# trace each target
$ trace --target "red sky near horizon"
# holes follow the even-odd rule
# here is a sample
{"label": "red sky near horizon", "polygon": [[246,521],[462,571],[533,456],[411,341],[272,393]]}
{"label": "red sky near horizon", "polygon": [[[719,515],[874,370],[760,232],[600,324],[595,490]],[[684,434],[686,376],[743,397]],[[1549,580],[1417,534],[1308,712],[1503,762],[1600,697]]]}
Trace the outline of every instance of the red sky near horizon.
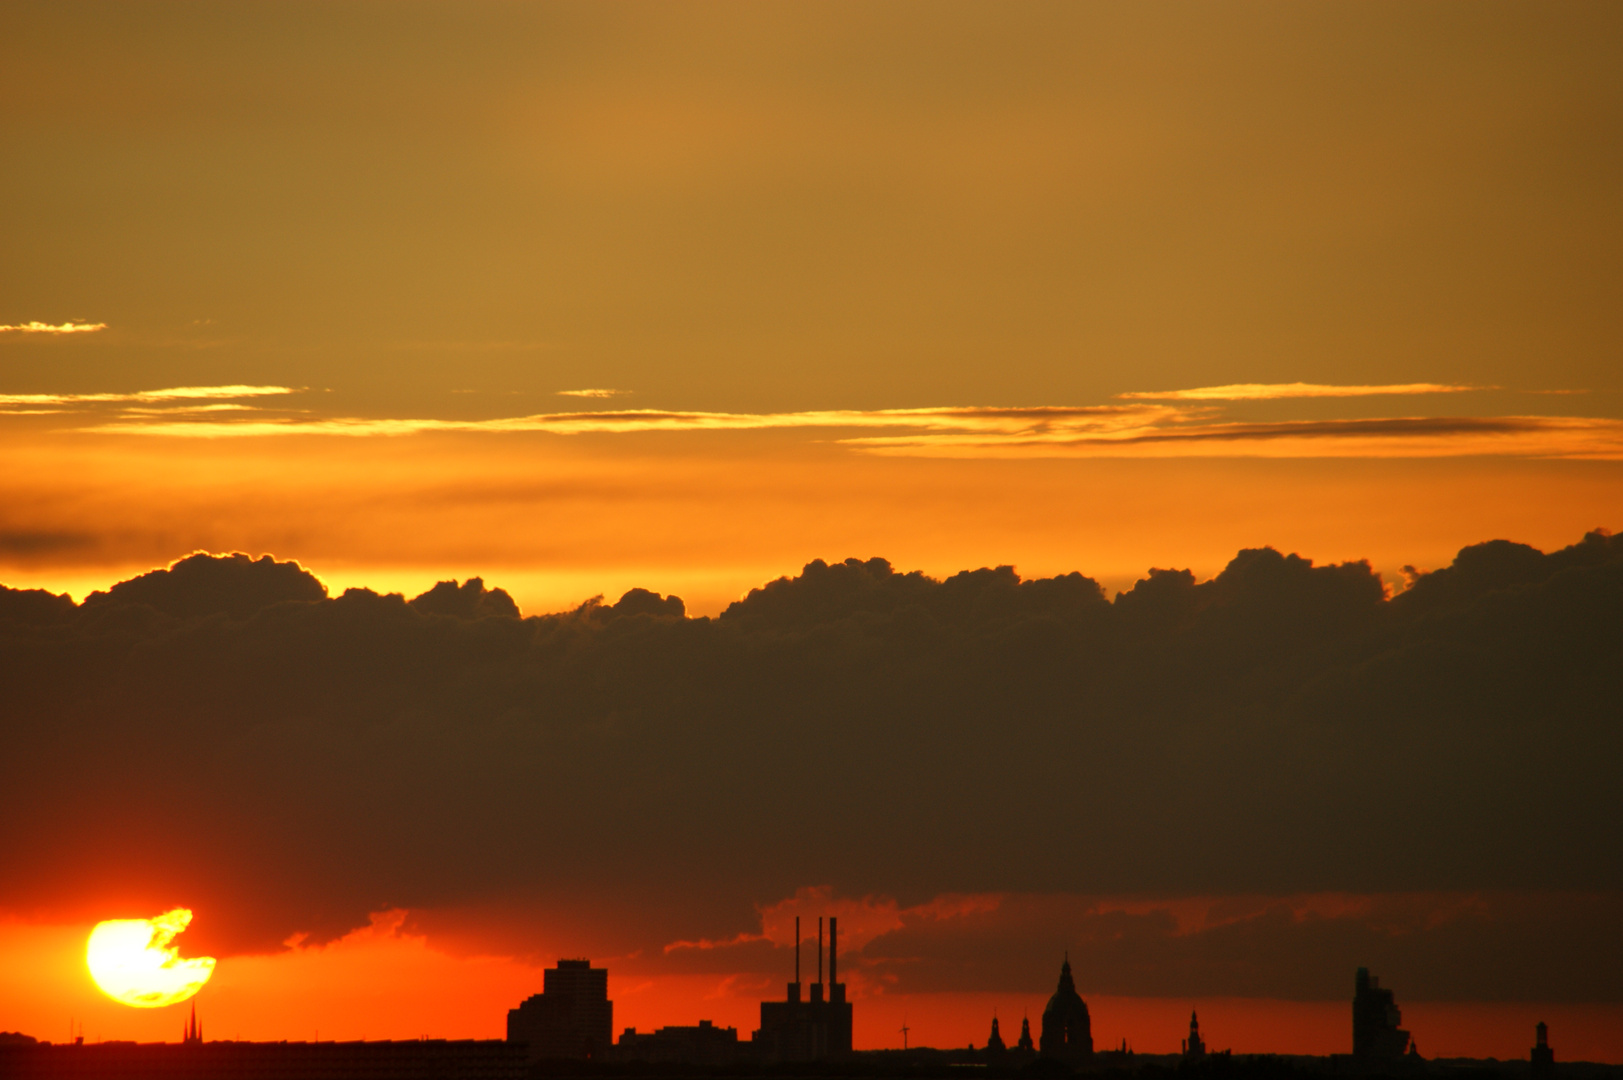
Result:
{"label": "red sky near horizon", "polygon": [[[539,989],[544,962],[509,956],[460,954],[435,947],[427,936],[409,929],[407,912],[374,914],[372,924],[320,947],[293,943],[282,953],[228,957],[195,999],[207,1038],[273,1041],[504,1037],[506,1011]],[[1245,1053],[1324,1054],[1348,1052],[1350,1002],[1231,997],[1156,998],[1091,994],[1083,981],[1097,1047],[1127,1045],[1142,1053],[1175,1053],[1194,1009],[1211,1048]],[[0,921],[0,944],[9,962],[0,974],[0,1011],[36,1037],[61,1042],[82,1031],[86,1040],[176,1041],[191,1004],[141,1011],[115,1003],[97,991],[82,962],[87,926]],[[1399,996],[1406,1023],[1428,1057],[1525,1058],[1533,1023],[1548,1022],[1563,1060],[1623,1060],[1623,1006],[1573,1003],[1411,1001]],[[1022,1016],[1030,1016],[1035,1038],[1050,987],[1020,992],[888,992],[858,972],[847,980],[854,1005],[854,1041],[858,1049],[898,1048],[904,1023],[912,1046],[983,1045],[994,1013],[1012,1045]],[[791,972],[647,976],[617,974],[615,960],[599,961],[609,967],[616,1032],[711,1020],[748,1038],[758,1022],[760,1000],[780,998]],[[804,943],[802,978],[810,983],[815,969],[815,936]]]}
{"label": "red sky near horizon", "polygon": [[[1475,10],[1342,1],[1166,10],[1139,5],[480,3],[11,4],[0,16],[0,139],[9,149],[0,194],[0,584],[84,596],[197,551],[265,553],[306,566],[335,596],[351,585],[407,594],[478,575],[536,615],[638,587],[683,597],[689,615],[709,615],[813,559],[878,558],[934,576],[1010,564],[1026,579],[1081,571],[1116,593],[1160,567],[1214,577],[1239,550],[1267,545],[1326,564],[1367,559],[1392,591],[1471,544],[1502,537],[1552,552],[1596,528],[1623,529],[1623,200],[1623,8],[1600,3],[1492,3]],[[212,1038],[490,1037],[566,944],[516,946],[467,913],[412,911],[322,945],[227,957],[198,1001]],[[138,913],[35,908],[0,889],[0,1028],[59,1040],[72,1016],[92,1038],[177,1038],[179,1009],[135,1012],[98,997],[82,970],[82,940],[97,919]],[[1323,1053],[1347,1049],[1341,998],[1089,992],[1097,1042],[1167,1052],[1197,1007],[1214,1047]],[[1425,1054],[1523,1056],[1542,1018],[1561,1057],[1623,1062],[1623,990],[1532,1004],[1404,995],[1398,998]],[[993,1008],[1012,1042],[1021,1010],[1039,1012],[1053,973],[1034,969],[1018,995],[950,949],[955,990],[888,991],[853,959],[858,1044],[983,1042]],[[610,966],[618,1027],[711,1019],[746,1030],[782,972],[639,970],[630,948]]]}

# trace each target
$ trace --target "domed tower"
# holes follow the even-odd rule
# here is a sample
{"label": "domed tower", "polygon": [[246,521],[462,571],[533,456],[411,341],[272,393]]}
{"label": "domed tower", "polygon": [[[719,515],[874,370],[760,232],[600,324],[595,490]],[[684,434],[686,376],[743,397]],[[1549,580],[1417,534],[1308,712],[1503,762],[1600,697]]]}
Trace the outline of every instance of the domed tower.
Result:
{"label": "domed tower", "polygon": [[1042,1029],[1039,1044],[1041,1054],[1046,1057],[1072,1061],[1090,1057],[1093,1051],[1090,1017],[1085,1003],[1076,990],[1067,956],[1063,964],[1056,992],[1049,1000],[1042,1017]]}

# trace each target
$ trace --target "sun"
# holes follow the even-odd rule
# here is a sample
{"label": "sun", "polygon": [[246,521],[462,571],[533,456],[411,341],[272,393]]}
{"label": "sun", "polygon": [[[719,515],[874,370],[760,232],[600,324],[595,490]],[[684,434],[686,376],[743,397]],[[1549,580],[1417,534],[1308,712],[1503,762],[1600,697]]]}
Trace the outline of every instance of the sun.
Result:
{"label": "sun", "polygon": [[195,994],[211,977],[217,961],[209,956],[182,960],[171,941],[192,921],[193,913],[190,909],[176,908],[150,919],[124,919],[99,922],[89,937],[86,958],[90,972],[99,989],[118,1002],[138,1008],[157,1008],[183,1001]]}

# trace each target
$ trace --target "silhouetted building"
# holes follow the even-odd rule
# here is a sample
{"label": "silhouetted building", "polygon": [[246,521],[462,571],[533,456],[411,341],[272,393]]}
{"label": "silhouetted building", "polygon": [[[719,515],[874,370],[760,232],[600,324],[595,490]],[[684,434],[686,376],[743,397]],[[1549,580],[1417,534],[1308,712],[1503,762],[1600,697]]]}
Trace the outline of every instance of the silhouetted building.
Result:
{"label": "silhouetted building", "polygon": [[1548,1045],[1548,1030],[1545,1022],[1539,1021],[1535,1027],[1536,1039],[1535,1044],[1531,1051],[1531,1057],[1532,1071],[1537,1075],[1546,1075],[1553,1071],[1554,1063],[1553,1049]]}
{"label": "silhouetted building", "polygon": [[1042,1056],[1061,1060],[1074,1061],[1090,1057],[1093,1052],[1090,1017],[1086,1005],[1076,990],[1067,956],[1063,963],[1057,989],[1045,1008],[1042,1019],[1042,1029],[1039,1046]]}
{"label": "silhouetted building", "polygon": [[1017,1053],[1025,1055],[1032,1055],[1036,1052],[1029,1024],[1029,1017],[1023,1016],[1021,1034],[1017,1042],[1015,1049]]}
{"label": "silhouetted building", "polygon": [[195,998],[192,1003],[190,1017],[183,1031],[182,1045],[201,1045],[203,1041],[200,1024],[197,1020]]}
{"label": "silhouetted building", "polygon": [[507,1038],[509,1042],[526,1044],[530,1060],[558,1058],[583,1059],[599,1057],[612,1045],[613,1006],[607,997],[607,969],[592,968],[588,959],[559,960],[557,967],[544,971],[542,994],[532,996],[508,1013]]}
{"label": "silhouetted building", "polygon": [[0,1076],[10,1080],[295,1080],[380,1080],[526,1080],[530,1075],[523,1047],[500,1040],[465,1040],[416,1039],[404,1041],[340,1042],[265,1042],[215,1041],[199,1044],[108,1042],[92,1044],[70,1043],[7,1047],[0,1041]]}
{"label": "silhouetted building", "polygon": [[1183,1042],[1182,1047],[1183,1052],[1186,1057],[1196,1058],[1204,1056],[1207,1050],[1199,1032],[1198,1013],[1192,1010],[1188,1036]]}
{"label": "silhouetted building", "polygon": [[701,1020],[697,1026],[668,1026],[649,1033],[638,1033],[635,1028],[627,1028],[620,1037],[614,1057],[624,1061],[657,1062],[672,1062],[702,1065],[718,1065],[734,1061],[751,1049],[748,1043],[739,1043],[736,1028],[717,1028],[708,1020]]}
{"label": "silhouetted building", "polygon": [[1364,1060],[1399,1060],[1410,1047],[1411,1041],[1410,1033],[1400,1028],[1401,1014],[1396,1006],[1393,991],[1380,987],[1378,978],[1371,976],[1367,968],[1361,967],[1357,969],[1353,1007],[1353,1055]]}
{"label": "silhouetted building", "polygon": [[809,999],[801,1000],[799,921],[796,917],[795,980],[789,984],[785,1001],[761,1003],[761,1026],[752,1036],[758,1055],[766,1060],[787,1061],[808,1061],[849,1054],[852,1046],[852,1006],[846,999],[846,986],[837,980],[837,917],[829,918],[829,980],[826,1000],[822,978],[822,918],[819,919],[818,952],[818,981],[810,985]]}
{"label": "silhouetted building", "polygon": [[1006,1053],[1007,1047],[1000,1033],[998,1017],[994,1014],[986,1047],[987,1054],[994,1056],[1000,1056]]}

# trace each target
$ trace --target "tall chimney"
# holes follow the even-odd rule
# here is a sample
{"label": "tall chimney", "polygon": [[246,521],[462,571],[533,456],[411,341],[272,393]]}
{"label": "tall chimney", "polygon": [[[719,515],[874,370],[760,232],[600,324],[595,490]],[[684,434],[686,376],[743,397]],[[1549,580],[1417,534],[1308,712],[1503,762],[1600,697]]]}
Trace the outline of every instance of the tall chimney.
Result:
{"label": "tall chimney", "polygon": [[825,988],[822,981],[823,971],[823,918],[819,916],[818,927],[817,980],[810,988],[810,1000],[814,1005],[819,1004],[825,1000]]}
{"label": "tall chimney", "polygon": [[833,988],[837,983],[837,917],[831,916],[829,920],[829,968],[830,1000],[834,1000]]}
{"label": "tall chimney", "polygon": [[800,962],[800,931],[799,918],[798,915],[795,919],[795,940],[794,944],[795,954],[795,962],[794,981],[788,986],[787,1001],[797,1004],[801,999]]}

